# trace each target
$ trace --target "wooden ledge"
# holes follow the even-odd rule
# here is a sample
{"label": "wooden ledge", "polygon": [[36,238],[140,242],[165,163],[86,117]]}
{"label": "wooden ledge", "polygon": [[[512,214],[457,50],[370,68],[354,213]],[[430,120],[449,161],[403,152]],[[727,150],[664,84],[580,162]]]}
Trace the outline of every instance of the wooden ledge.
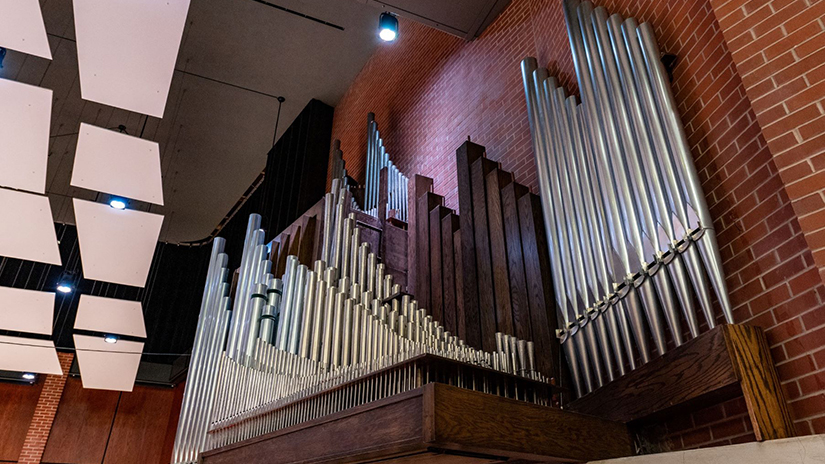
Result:
{"label": "wooden ledge", "polygon": [[569,409],[625,423],[643,423],[656,420],[673,413],[707,406],[738,396],[744,396],[757,440],[794,437],[794,427],[763,331],[758,327],[732,324],[719,326],[709,331],[603,387],[571,403]]}
{"label": "wooden ledge", "polygon": [[626,426],[620,423],[568,411],[532,404],[432,382],[424,387],[256,438],[205,453],[202,458],[203,464],[225,464],[242,462],[246,464],[329,463],[349,463],[377,461],[397,463],[425,462],[430,463],[466,464],[497,462],[510,459],[520,459],[524,462],[581,462],[632,455],[632,442]]}

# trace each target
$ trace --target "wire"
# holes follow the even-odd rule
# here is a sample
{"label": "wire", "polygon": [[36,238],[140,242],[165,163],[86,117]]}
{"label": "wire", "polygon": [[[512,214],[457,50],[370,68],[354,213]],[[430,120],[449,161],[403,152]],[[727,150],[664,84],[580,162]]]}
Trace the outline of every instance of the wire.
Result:
{"label": "wire", "polygon": [[286,99],[282,96],[278,96],[277,100],[279,104],[278,108],[278,112],[276,118],[275,131],[273,137],[273,141],[272,146],[274,147],[276,143],[277,139],[279,121],[281,112],[281,108],[282,104],[285,100]]}
{"label": "wire", "polygon": [[[112,353],[125,354],[143,355],[158,356],[167,356],[190,357],[192,353],[164,353],[142,352],[139,353],[135,352],[128,352],[113,350],[82,349],[78,349],[73,347],[63,347],[55,346],[54,349],[65,351],[79,352],[77,351],[87,352]],[[52,346],[37,345],[21,343],[2,341],[0,345],[11,345],[38,348],[43,348],[52,349]]]}

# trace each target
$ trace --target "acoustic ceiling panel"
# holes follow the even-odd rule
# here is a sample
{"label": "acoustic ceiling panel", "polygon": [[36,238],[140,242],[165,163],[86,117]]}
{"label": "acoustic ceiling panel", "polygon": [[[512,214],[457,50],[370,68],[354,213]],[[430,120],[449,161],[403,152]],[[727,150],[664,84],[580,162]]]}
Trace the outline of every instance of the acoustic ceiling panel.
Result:
{"label": "acoustic ceiling panel", "polygon": [[[0,78],[0,142],[0,186],[40,193],[45,193],[46,170],[48,158],[49,132],[51,117],[52,91],[50,90]],[[2,24],[4,12],[0,11],[0,24]]]}
{"label": "acoustic ceiling panel", "polygon": [[0,256],[8,257],[57,265],[61,265],[61,260],[48,197],[9,190],[0,188]]}
{"label": "acoustic ceiling panel", "polygon": [[153,257],[164,216],[132,210],[118,210],[104,204],[74,199],[73,200],[84,278],[144,288]]}
{"label": "acoustic ceiling panel", "polygon": [[0,370],[16,372],[26,372],[59,375],[63,374],[53,341],[5,336],[0,336]]}
{"label": "acoustic ceiling panel", "polygon": [[0,15],[0,46],[28,54],[37,56],[51,60],[52,57],[38,0],[4,0],[0,4],[2,11]]}
{"label": "acoustic ceiling panel", "polygon": [[88,295],[81,295],[74,327],[76,329],[88,330],[110,334],[146,337],[142,306],[140,302],[100,297]]}
{"label": "acoustic ceiling panel", "polygon": [[136,342],[121,340],[114,344],[106,343],[102,337],[94,337],[74,334],[74,338],[77,360],[83,385],[84,388],[123,391],[132,391],[136,377],[144,344],[140,342]]}
{"label": "acoustic ceiling panel", "polygon": [[71,182],[73,186],[126,197],[147,202],[163,205],[163,196],[159,147],[157,143],[83,123],[81,123]]}
{"label": "acoustic ceiling panel", "polygon": [[0,286],[0,330],[6,330],[47,335],[51,335],[52,329],[55,294],[51,293]]}
{"label": "acoustic ceiling panel", "polygon": [[177,57],[190,0],[73,0],[82,98],[89,100],[162,118]]}

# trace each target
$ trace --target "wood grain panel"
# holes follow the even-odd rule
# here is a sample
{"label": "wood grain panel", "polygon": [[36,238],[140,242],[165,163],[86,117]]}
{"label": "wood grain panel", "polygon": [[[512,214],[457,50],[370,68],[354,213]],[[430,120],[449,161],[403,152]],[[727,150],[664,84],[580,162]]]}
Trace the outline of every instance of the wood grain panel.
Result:
{"label": "wood grain panel", "polygon": [[745,399],[756,439],[760,441],[771,439],[795,437],[795,428],[770,352],[764,332],[757,327],[738,325],[726,325],[724,329],[726,345],[729,353]]}
{"label": "wood grain panel", "polygon": [[553,408],[545,407],[441,384],[431,384],[433,394],[432,411],[434,418],[434,434],[437,447],[451,449],[502,455],[512,458],[536,459],[542,461],[580,462],[629,456],[633,454],[632,442],[629,431],[624,424]]}
{"label": "wood grain panel", "polygon": [[34,385],[0,382],[0,424],[2,424],[2,432],[0,432],[0,461],[16,462],[19,457],[36,406],[46,377],[41,375]]}
{"label": "wood grain panel", "polygon": [[485,176],[486,188],[487,209],[493,283],[494,287],[496,321],[497,331],[510,335],[515,335],[513,324],[513,313],[511,301],[510,279],[508,269],[507,246],[505,238],[504,223],[501,202],[501,190],[512,182],[512,175],[500,169],[496,169]]}
{"label": "wood grain panel", "polygon": [[281,234],[281,240],[280,253],[277,264],[276,268],[277,272],[274,274],[276,278],[282,278],[285,272],[286,268],[286,259],[289,253],[288,251],[290,247],[290,234]]}
{"label": "wood grain panel", "polygon": [[298,256],[300,247],[300,242],[302,234],[302,226],[298,225],[294,233],[289,247],[288,248],[288,255]]}
{"label": "wood grain panel", "polygon": [[67,380],[42,459],[43,463],[99,464],[103,462],[104,454],[118,403],[120,393],[115,391],[84,389],[80,379],[71,377]]}
{"label": "wood grain panel", "polygon": [[430,192],[426,192],[417,200],[416,215],[416,235],[419,243],[418,258],[418,281],[426,284],[420,285],[417,294],[415,295],[420,307],[428,309],[432,307],[431,291],[430,262],[431,258],[430,245],[429,218],[430,211],[434,208],[443,204],[443,198]]}
{"label": "wood grain panel", "polygon": [[305,223],[303,231],[300,238],[300,243],[298,253],[299,262],[307,266],[311,269],[313,265],[313,253],[315,245],[315,237],[316,219],[313,215],[309,217],[305,217]]}
{"label": "wood grain panel", "polygon": [[174,388],[154,387],[135,385],[133,392],[124,392],[121,397],[103,464],[135,464],[160,463],[170,414],[173,409],[176,395]]}
{"label": "wood grain panel", "polygon": [[560,359],[558,339],[554,336],[557,325],[555,306],[555,298],[552,287],[549,257],[540,200],[537,195],[526,193],[517,200],[526,279],[528,291],[528,299],[532,332],[535,345],[537,367],[541,372],[556,379],[559,385],[567,385],[559,377],[561,370],[557,360]]}
{"label": "wood grain panel", "polygon": [[524,257],[521,236],[517,203],[517,199],[530,191],[524,186],[513,182],[503,188],[501,192],[502,209],[507,249],[507,260],[509,273],[514,332],[517,338],[536,341],[531,328],[531,322],[524,263]]}
{"label": "wood grain panel", "polygon": [[438,206],[430,212],[429,225],[430,268],[431,296],[431,306],[429,309],[434,319],[444,325],[443,305],[444,291],[442,253],[442,236],[441,227],[443,218],[447,217],[451,211],[447,208],[442,206]]}
{"label": "wood grain panel", "polygon": [[495,296],[493,280],[493,265],[491,256],[485,180],[487,175],[498,167],[496,163],[486,158],[480,158],[471,166],[472,198],[472,206],[474,222],[475,249],[478,283],[479,299],[477,308],[481,325],[482,344],[484,351],[495,351],[496,316],[495,305]]}
{"label": "wood grain panel", "polygon": [[476,348],[482,348],[480,315],[477,310],[479,303],[479,294],[476,263],[476,244],[474,234],[475,219],[473,209],[473,191],[471,179],[471,165],[484,156],[484,147],[467,141],[456,150],[457,177],[459,200],[459,209],[461,224],[461,240],[462,250],[461,254],[463,291],[462,291],[465,320],[465,329],[464,339],[467,344]]}
{"label": "wood grain panel", "polygon": [[[465,302],[463,294],[464,288],[463,278],[462,255],[463,251],[462,246],[462,234],[460,228],[453,235],[454,250],[455,256],[454,264],[455,274],[456,310],[456,328],[458,337],[466,342],[467,324],[465,310]],[[460,224],[460,216],[459,218],[459,226]]]}
{"label": "wood grain panel", "polygon": [[443,323],[445,330],[456,336],[458,332],[456,305],[456,284],[455,261],[455,247],[454,238],[455,234],[459,229],[459,217],[453,213],[451,213],[442,219],[441,228],[442,264],[443,296]]}
{"label": "wood grain panel", "polygon": [[427,192],[432,191],[433,179],[416,174],[413,178],[409,185],[408,198],[408,203],[410,210],[408,216],[408,266],[407,291],[413,295],[419,295],[419,277],[421,270],[419,266],[418,255],[420,246],[417,228],[417,201],[420,196]]}

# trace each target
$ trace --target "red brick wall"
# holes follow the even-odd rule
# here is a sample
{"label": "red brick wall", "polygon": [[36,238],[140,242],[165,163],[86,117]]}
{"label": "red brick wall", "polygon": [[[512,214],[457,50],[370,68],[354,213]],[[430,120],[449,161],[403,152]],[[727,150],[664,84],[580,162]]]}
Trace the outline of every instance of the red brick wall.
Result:
{"label": "red brick wall", "polygon": [[[765,327],[800,433],[825,432],[825,287],[771,152],[709,0],[683,0],[675,3],[656,0],[608,0],[596,2],[611,11],[654,23],[662,50],[679,56],[672,84],[719,237],[736,321]],[[488,155],[536,191],[536,179],[519,66],[524,56],[536,56],[574,92],[575,77],[559,0],[514,0],[481,37],[469,43],[402,19],[399,40],[376,51],[336,108],[332,136],[341,140],[348,170],[356,179],[363,179],[366,113],[373,110],[391,157],[406,175],[418,173],[434,178],[436,192],[445,196],[447,206],[457,208],[454,150],[468,137],[488,148]],[[744,413],[732,401],[666,424],[675,449],[754,439],[737,425]]]}
{"label": "red brick wall", "polygon": [[64,374],[60,376],[54,375],[48,375],[45,380],[26,437],[18,462],[20,464],[37,464],[41,462],[41,458],[47,442],[68,375],[74,357],[74,353],[58,353],[61,368]]}

